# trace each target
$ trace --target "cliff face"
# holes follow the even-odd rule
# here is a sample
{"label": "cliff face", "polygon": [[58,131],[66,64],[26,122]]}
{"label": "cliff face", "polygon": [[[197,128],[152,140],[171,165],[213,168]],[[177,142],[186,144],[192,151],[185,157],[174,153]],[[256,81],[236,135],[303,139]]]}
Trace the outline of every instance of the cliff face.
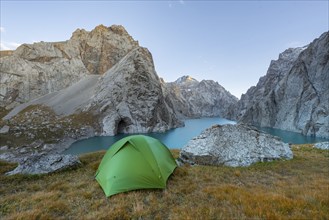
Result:
{"label": "cliff face", "polygon": [[58,92],[51,93],[47,95],[27,103],[20,105],[15,108],[7,115],[3,118],[6,120],[10,119],[29,106],[34,105],[44,105],[51,108],[56,114],[66,116],[82,112],[87,112],[97,116],[101,130],[100,132],[105,135],[115,135],[119,133],[141,133],[165,131],[171,128],[183,125],[177,118],[172,106],[171,100],[165,100],[161,82],[155,71],[151,53],[145,48],[139,47],[130,52],[119,62],[115,65],[102,76],[94,75],[90,75],[76,83]]}
{"label": "cliff face", "polygon": [[103,133],[109,135],[120,133],[141,133],[165,131],[171,128],[183,125],[177,118],[175,112],[171,107],[172,103],[164,97],[162,85],[159,78],[156,74],[151,53],[146,48],[138,48],[132,51],[117,64],[107,72],[100,78],[96,87],[95,94],[91,99],[87,109],[98,109],[102,119]]}
{"label": "cliff face", "polygon": [[250,108],[254,105],[258,103],[263,101],[265,97],[269,96],[278,85],[278,84],[283,78],[291,69],[299,55],[305,48],[289,48],[279,55],[278,60],[272,60],[265,76],[261,77],[258,82],[256,86],[251,86],[246,93],[242,95],[238,103],[237,114],[237,119],[240,119],[246,112]]}
{"label": "cliff face", "polygon": [[[151,53],[145,48],[139,46],[127,33],[121,26],[114,26],[107,28],[103,26],[99,26],[90,32],[79,30],[74,32],[72,38],[66,42],[60,43],[40,43],[32,45],[23,45],[16,50],[13,55],[1,58],[1,92],[2,96],[1,103],[8,108],[15,106],[0,122],[0,129],[5,128],[5,132],[0,133],[0,146],[5,145],[19,147],[22,143],[33,151],[35,143],[57,143],[68,138],[75,139],[96,134],[113,135],[120,133],[133,133],[162,132],[180,126],[184,123],[177,118],[171,99],[166,99],[164,85],[156,74]],[[12,153],[19,156],[20,151]]]}
{"label": "cliff face", "polygon": [[115,26],[107,27],[100,25],[90,32],[78,29],[73,34],[70,40],[63,42],[48,43],[44,42],[29,44],[24,44],[17,48],[12,54],[0,57],[0,107],[4,107],[10,109],[22,103],[30,101],[43,95],[63,89],[75,83],[89,74],[102,74],[112,67],[134,48],[138,47],[138,42],[134,41],[122,26]]}
{"label": "cliff face", "polygon": [[237,104],[238,99],[227,91],[220,85],[212,80],[203,80],[199,82],[189,76],[183,76],[174,82],[166,84],[168,96],[171,98],[175,108],[182,116],[190,118],[201,117],[211,117],[218,116],[226,118],[231,118],[233,110],[233,107]]}
{"label": "cliff face", "polygon": [[265,127],[272,127],[301,133],[305,135],[311,135],[329,138],[329,32],[326,32],[305,48],[289,49],[282,53],[277,61],[272,62],[266,76],[262,77],[256,87],[250,88],[247,93],[243,95],[239,103],[239,112],[238,116],[239,120],[243,122]]}

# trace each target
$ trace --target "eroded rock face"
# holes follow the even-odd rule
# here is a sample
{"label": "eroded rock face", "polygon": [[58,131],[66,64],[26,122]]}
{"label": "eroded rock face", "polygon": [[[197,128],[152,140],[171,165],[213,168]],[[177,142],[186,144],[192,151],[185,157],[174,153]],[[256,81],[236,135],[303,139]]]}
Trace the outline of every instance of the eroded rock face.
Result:
{"label": "eroded rock face", "polygon": [[243,124],[238,124],[236,125],[216,125],[203,131],[200,135],[190,140],[187,145],[182,148],[180,155],[180,160],[186,163],[205,165],[222,165],[235,167],[240,166],[248,166],[257,162],[270,161],[280,159],[292,159],[293,155],[287,143],[283,143],[279,138],[261,132],[256,129]]}
{"label": "eroded rock face", "polygon": [[62,42],[43,42],[31,44],[24,44],[19,47],[9,56],[0,56],[0,106],[9,109],[52,92],[58,91],[75,83],[89,74],[103,74],[118,62],[129,52],[133,49],[139,46],[126,31],[122,26],[115,25],[108,27],[100,25],[90,32],[78,29],[73,34],[70,40]]}
{"label": "eroded rock face", "polygon": [[307,48],[305,47],[301,47],[299,48],[290,48],[286,50],[280,54],[278,60],[272,60],[265,76],[261,77],[258,82],[256,86],[251,86],[246,93],[242,95],[238,103],[237,113],[237,119],[241,119],[249,108],[258,103],[263,101],[265,97],[269,96],[278,85],[278,84],[283,78],[291,69],[294,63],[298,57],[301,52]]}
{"label": "eroded rock face", "polygon": [[184,117],[190,118],[203,117],[213,117],[217,116],[231,119],[233,115],[234,109],[233,109],[236,104],[238,99],[227,91],[220,85],[212,80],[202,80],[201,83],[189,76],[183,76],[174,82],[166,84],[167,91],[167,95],[171,98],[175,108],[177,112],[181,114]]}
{"label": "eroded rock face", "polygon": [[329,41],[329,32],[326,32],[305,48],[289,49],[280,55],[279,60],[272,62],[270,67],[266,76],[261,78],[257,86],[249,89],[247,94],[243,95],[239,103],[239,112],[238,119],[242,122],[264,127],[272,127],[301,133],[305,135],[313,135],[319,137],[329,138]]}
{"label": "eroded rock face", "polygon": [[145,48],[138,48],[132,51],[117,64],[107,72],[99,79],[97,88],[95,92],[96,96],[92,97],[88,110],[97,108],[102,116],[103,134],[108,135],[114,135],[118,133],[135,133],[162,132],[174,127],[183,125],[177,118],[170,101],[165,99],[161,82],[155,71],[151,53]]}
{"label": "eroded rock face", "polygon": [[172,107],[173,105],[170,100],[165,99],[161,82],[155,71],[152,55],[146,48],[138,47],[127,54],[125,57],[102,76],[92,75],[88,76],[71,86],[60,91],[49,94],[40,98],[16,107],[3,118],[9,120],[27,107],[33,105],[49,106],[57,115],[70,115],[82,112],[87,112],[92,114],[99,120],[98,122],[102,135],[114,135],[120,133],[137,133],[162,132],[183,125],[181,121],[177,119],[175,112]]}
{"label": "eroded rock face", "polygon": [[21,161],[19,163],[18,167],[12,171],[6,173],[7,175],[22,174],[44,174],[53,172],[65,169],[74,166],[78,165],[81,163],[76,155],[65,155],[55,154],[47,155],[39,154],[31,156],[27,157]]}

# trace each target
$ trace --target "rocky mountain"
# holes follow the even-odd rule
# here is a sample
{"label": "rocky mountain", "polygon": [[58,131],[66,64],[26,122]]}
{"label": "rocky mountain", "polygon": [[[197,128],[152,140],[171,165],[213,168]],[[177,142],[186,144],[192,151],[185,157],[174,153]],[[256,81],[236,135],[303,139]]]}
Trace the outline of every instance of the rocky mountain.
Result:
{"label": "rocky mountain", "polygon": [[183,124],[177,119],[171,103],[165,100],[162,91],[163,89],[160,80],[155,71],[152,57],[149,51],[145,48],[139,47],[130,52],[119,62],[115,65],[102,76],[96,75],[91,75],[87,76],[76,83],[60,91],[48,94],[42,97],[18,106],[5,116],[3,120],[8,120],[14,117],[29,106],[42,105],[46,106],[53,110],[56,115],[66,116],[82,112],[88,112],[96,115],[101,125],[101,132],[105,135],[114,135],[118,133],[143,133],[164,131]]}
{"label": "rocky mountain", "polygon": [[0,59],[0,107],[5,107],[9,109],[49,93],[61,90],[75,83],[89,74],[103,74],[112,67],[131,51],[135,48],[139,47],[138,42],[133,39],[122,26],[114,25],[110,27],[100,25],[90,32],[79,29],[74,32],[69,40],[62,42],[43,42],[31,44],[23,44],[14,51],[10,53],[3,53]]}
{"label": "rocky mountain", "polygon": [[271,62],[271,64],[266,75],[260,79],[256,87],[251,87],[241,98],[238,104],[238,119],[243,122],[265,127],[272,127],[301,133],[307,135],[329,138],[329,32],[326,32],[307,46],[302,48],[289,49],[280,54],[279,59]]}
{"label": "rocky mountain", "polygon": [[176,110],[181,116],[189,118],[204,117],[211,117],[218,116],[226,118],[232,118],[234,107],[239,99],[232,95],[220,85],[212,80],[203,80],[200,82],[196,80],[189,76],[184,76],[173,82],[166,84],[166,92],[172,101]]}
{"label": "rocky mountain", "polygon": [[[0,129],[6,128],[0,135],[0,146],[6,145],[10,146],[30,146],[32,150],[43,150],[42,143],[56,143],[67,138],[79,139],[84,136],[91,136],[95,134],[112,135],[120,133],[134,133],[161,132],[184,124],[177,118],[171,100],[165,98],[164,87],[155,70],[152,55],[147,49],[139,46],[127,33],[121,26],[113,26],[109,28],[99,26],[90,32],[79,30],[74,32],[70,40],[61,44],[61,50],[56,47],[57,43],[41,43],[32,45],[31,48],[24,46],[19,47],[12,56],[1,58],[1,76],[4,75],[4,88],[5,94],[1,103],[11,102],[11,106],[24,100],[32,100],[16,106],[0,122]],[[16,84],[24,86],[17,88],[17,96],[8,98],[8,91]],[[16,81],[10,77],[11,75],[3,72],[15,72],[18,68],[20,72],[14,74],[19,75]],[[44,72],[44,81],[35,80],[35,74],[39,75]],[[14,60],[25,64],[24,66],[14,65],[10,70],[10,66]],[[38,147],[34,147],[34,143],[38,143]],[[27,60],[35,57],[33,61]],[[28,82],[22,82],[23,78]],[[58,91],[50,92],[57,89]]]}

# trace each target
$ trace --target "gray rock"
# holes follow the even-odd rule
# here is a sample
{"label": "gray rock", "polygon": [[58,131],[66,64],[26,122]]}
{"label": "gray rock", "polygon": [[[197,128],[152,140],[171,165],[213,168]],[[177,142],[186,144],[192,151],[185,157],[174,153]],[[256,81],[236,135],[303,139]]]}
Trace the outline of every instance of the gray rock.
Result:
{"label": "gray rock", "polygon": [[90,32],[78,29],[72,35],[71,39],[63,42],[43,42],[31,44],[24,44],[17,48],[11,56],[1,56],[0,59],[0,106],[10,109],[18,105],[32,100],[52,92],[58,91],[71,85],[90,74],[96,74],[100,75],[104,73],[122,59],[125,55],[138,46],[138,42],[131,37],[122,26],[114,25],[110,27],[100,25]]}
{"label": "gray rock", "polygon": [[8,146],[6,144],[5,146],[1,146],[0,149],[0,151],[4,151],[8,150]]}
{"label": "gray rock", "polygon": [[25,158],[24,160],[20,162],[17,168],[12,171],[6,173],[7,175],[22,174],[42,174],[49,173],[60,170],[75,166],[81,163],[76,155],[62,155],[58,154],[46,155],[38,154],[36,155],[30,156]]}
{"label": "gray rock", "polygon": [[329,150],[329,142],[319,142],[321,143],[317,143],[313,146],[316,148],[324,150]]}
{"label": "gray rock", "polygon": [[231,94],[220,85],[212,80],[203,80],[199,82],[191,77],[189,76],[184,76],[173,82],[165,84],[166,89],[166,93],[167,99],[171,99],[176,112],[188,118],[205,117],[213,117],[217,116],[231,119],[234,114],[234,108],[239,100]]}
{"label": "gray rock", "polygon": [[[32,101],[16,107],[10,113],[3,118],[7,120],[14,116],[28,106],[38,104],[46,105],[54,110],[56,114],[63,115],[69,115],[83,111],[91,112],[100,119],[99,123],[102,130],[103,135],[114,135],[118,133],[136,133],[161,132],[184,125],[177,117],[172,107],[173,105],[170,100],[165,99],[161,82],[155,71],[151,53],[145,48],[139,47],[128,53],[125,57],[102,76],[92,75],[86,77],[73,85],[58,92],[52,93]],[[66,134],[72,137],[74,134]]]}
{"label": "gray rock", "polygon": [[248,166],[257,162],[270,161],[280,159],[293,159],[293,154],[288,144],[284,143],[278,138],[261,132],[256,129],[243,124],[238,124],[236,125],[216,125],[205,130],[199,135],[189,141],[187,145],[183,147],[180,153],[180,160],[186,163],[206,165],[222,165],[235,167],[240,166]]}
{"label": "gray rock", "polygon": [[102,76],[99,80],[95,90],[95,94],[91,99],[87,109],[99,109],[100,118],[102,119],[103,135],[114,135],[118,133],[136,133],[163,132],[172,128],[180,126],[183,124],[177,117],[170,101],[165,98],[161,81],[156,73],[151,53],[145,48],[140,47],[132,51],[128,54],[117,64]]}
{"label": "gray rock", "polygon": [[264,127],[270,127],[297,132],[307,135],[311,135],[319,137],[329,138],[329,40],[329,32],[326,32],[306,47],[303,48],[289,49],[280,55],[278,61],[272,61],[266,76],[262,77],[259,81],[256,87],[250,88],[246,94],[244,94],[238,104],[238,119],[242,122]]}
{"label": "gray rock", "polygon": [[5,152],[0,154],[0,160],[2,160],[10,162],[18,162],[17,158],[14,156],[16,155],[10,152],[6,151]]}
{"label": "gray rock", "polygon": [[[92,113],[95,117],[95,125],[94,129],[100,132],[104,135],[114,135],[118,133],[135,133],[162,132],[183,125],[183,122],[178,119],[170,99],[165,99],[164,88],[155,70],[152,55],[146,48],[139,47],[138,43],[131,38],[121,26],[114,26],[107,28],[103,26],[98,26],[90,33],[82,30],[76,31],[68,42],[62,45],[62,49],[69,57],[76,52],[77,46],[79,52],[77,57],[82,59],[82,62],[91,74],[85,76],[79,80],[75,80],[74,84],[68,86],[62,90],[50,93],[34,100],[17,106],[2,119],[6,120],[10,120],[29,106],[34,105],[43,105],[49,107],[57,116],[77,114],[84,112]],[[44,47],[41,45],[30,53],[23,51],[19,53],[24,57],[29,59],[33,56],[39,57],[39,54],[44,54],[44,57],[51,57],[57,50],[53,49],[55,43],[50,43]],[[66,129],[63,136],[75,138],[80,135],[76,132]],[[65,47],[72,44],[76,45],[73,47]],[[51,62],[50,66],[56,65]],[[46,51],[47,47],[50,51]]]}
{"label": "gray rock", "polygon": [[10,127],[8,125],[4,125],[0,130],[0,134],[5,134],[9,132]]}

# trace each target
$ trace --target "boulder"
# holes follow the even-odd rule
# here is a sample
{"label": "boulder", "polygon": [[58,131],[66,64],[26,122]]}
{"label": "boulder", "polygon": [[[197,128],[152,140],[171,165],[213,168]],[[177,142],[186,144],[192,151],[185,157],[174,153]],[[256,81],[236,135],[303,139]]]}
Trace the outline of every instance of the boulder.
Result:
{"label": "boulder", "polygon": [[9,132],[10,127],[7,125],[3,126],[0,130],[0,134],[5,134]]}
{"label": "boulder", "polygon": [[5,146],[1,146],[0,149],[0,151],[4,151],[8,150],[8,146],[6,144]]}
{"label": "boulder", "polygon": [[6,173],[7,175],[22,174],[43,174],[50,173],[55,171],[62,170],[69,167],[75,166],[81,163],[76,155],[66,155],[54,154],[48,155],[42,154],[38,154],[36,155],[31,156],[24,158],[19,164],[17,168],[12,171]]}
{"label": "boulder", "polygon": [[319,142],[321,143],[316,143],[314,146],[314,148],[325,150],[329,150],[329,142]]}
{"label": "boulder", "polygon": [[242,124],[238,124],[236,125],[215,125],[205,130],[199,135],[190,140],[187,145],[182,148],[180,155],[180,160],[186,163],[205,165],[222,165],[235,167],[240,166],[248,166],[254,163],[259,162],[270,161],[280,159],[293,159],[293,154],[288,144],[284,143],[277,137],[261,132],[255,128]]}

